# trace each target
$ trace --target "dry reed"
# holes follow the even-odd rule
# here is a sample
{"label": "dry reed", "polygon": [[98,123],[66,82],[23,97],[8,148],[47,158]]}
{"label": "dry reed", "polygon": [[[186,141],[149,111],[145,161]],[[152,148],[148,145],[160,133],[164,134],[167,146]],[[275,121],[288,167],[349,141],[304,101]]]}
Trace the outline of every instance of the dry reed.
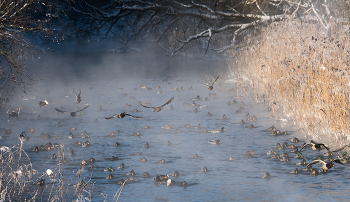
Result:
{"label": "dry reed", "polygon": [[256,99],[261,100],[266,98],[272,103],[272,109],[281,108],[280,112],[293,121],[313,138],[320,138],[330,144],[339,145],[348,144],[350,139],[349,129],[349,115],[350,105],[349,101],[350,83],[350,52],[349,27],[339,23],[333,23],[330,29],[326,31],[314,24],[306,24],[299,20],[272,23],[267,28],[262,28],[259,39],[247,39],[249,45],[240,51],[234,61],[235,65],[230,71],[238,76],[243,75],[253,89]]}

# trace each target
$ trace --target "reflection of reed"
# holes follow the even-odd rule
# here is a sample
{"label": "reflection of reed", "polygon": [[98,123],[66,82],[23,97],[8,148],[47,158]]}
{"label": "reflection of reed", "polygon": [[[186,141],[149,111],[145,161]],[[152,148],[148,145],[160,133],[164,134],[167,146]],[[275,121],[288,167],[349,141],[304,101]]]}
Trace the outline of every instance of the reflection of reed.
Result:
{"label": "reflection of reed", "polygon": [[242,51],[239,59],[235,58],[236,62],[232,66],[246,64],[246,70],[241,70],[239,74],[247,76],[251,83],[256,99],[262,99],[266,96],[274,104],[271,106],[274,117],[279,117],[276,113],[276,108],[280,107],[285,115],[291,118],[310,135],[314,137],[325,135],[329,142],[337,142],[337,144],[347,144],[349,136],[349,107],[350,77],[348,71],[350,67],[349,48],[350,42],[340,23],[333,29],[338,32],[330,36],[323,34],[323,30],[314,25],[305,26],[296,21],[286,22],[274,23],[262,30],[260,42],[251,42],[248,47]]}

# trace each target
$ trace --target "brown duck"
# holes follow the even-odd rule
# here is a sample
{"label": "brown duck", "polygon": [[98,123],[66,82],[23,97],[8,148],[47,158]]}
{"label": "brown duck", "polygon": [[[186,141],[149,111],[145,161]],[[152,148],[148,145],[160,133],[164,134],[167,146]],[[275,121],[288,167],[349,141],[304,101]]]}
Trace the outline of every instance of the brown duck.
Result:
{"label": "brown duck", "polygon": [[199,83],[208,87],[208,90],[211,90],[209,91],[213,90],[213,86],[216,82],[218,80],[219,76],[218,76],[212,84],[210,87],[209,85],[198,82]]}
{"label": "brown duck", "polygon": [[108,117],[105,117],[105,119],[111,119],[116,117],[119,118],[124,118],[125,116],[129,116],[136,119],[141,119],[144,117],[136,117],[129,114],[127,114],[124,112],[122,113],[116,114],[112,116]]}
{"label": "brown duck", "polygon": [[159,107],[149,107],[142,104],[141,105],[146,108],[150,108],[154,109],[151,111],[156,112],[162,111],[160,110],[166,105],[170,104],[174,99],[174,97],[172,97],[168,102]]}
{"label": "brown duck", "polygon": [[73,112],[69,112],[65,111],[55,108],[56,110],[57,111],[61,113],[69,113],[71,117],[75,117],[77,112],[79,112],[83,111],[89,107],[89,105],[87,105],[87,106],[80,110]]}

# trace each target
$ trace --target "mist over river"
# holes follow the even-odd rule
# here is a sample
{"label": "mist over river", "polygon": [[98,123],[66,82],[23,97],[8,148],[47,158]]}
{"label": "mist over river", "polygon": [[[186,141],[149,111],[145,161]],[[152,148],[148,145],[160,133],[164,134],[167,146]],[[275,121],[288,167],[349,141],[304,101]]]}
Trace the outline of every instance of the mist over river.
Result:
{"label": "mist over river", "polygon": [[[18,92],[6,106],[11,106],[10,112],[21,106],[26,106],[20,110],[18,119],[8,120],[7,108],[0,111],[1,145],[11,147],[20,142],[18,138],[21,132],[25,131],[30,138],[23,146],[38,173],[33,177],[34,181],[50,168],[58,163],[58,159],[50,159],[55,154],[59,154],[57,149],[34,151],[35,147],[49,143],[64,144],[66,161],[63,173],[64,186],[68,201],[77,199],[75,185],[79,182],[77,173],[82,167],[80,163],[94,157],[96,162],[88,163],[80,177],[91,184],[82,195],[92,197],[92,201],[113,201],[115,194],[121,186],[118,182],[130,178],[127,172],[134,170],[134,182],[125,184],[118,200],[123,201],[344,201],[349,200],[349,164],[344,165],[338,164],[326,173],[313,176],[308,172],[301,171],[306,166],[295,164],[303,160],[295,157],[290,148],[280,150],[273,146],[286,142],[299,147],[305,142],[310,142],[291,121],[273,119],[267,103],[256,103],[252,92],[247,89],[244,97],[237,97],[236,84],[237,75],[228,75],[228,65],[225,60],[170,58],[146,49],[135,53],[95,52],[69,52],[61,49],[28,59],[28,66],[31,72],[41,79],[37,84],[27,86],[26,95]],[[59,182],[51,182],[50,176],[44,175],[45,184],[35,200],[46,201],[57,194],[57,190],[51,190],[52,186]],[[303,154],[307,164],[327,150],[315,151],[305,147]],[[153,182],[156,174],[167,175],[175,182],[173,186],[166,187],[166,183]],[[266,153],[274,149],[279,154],[286,152],[290,156],[287,162],[272,158]],[[152,112],[152,109],[143,107],[138,103],[150,103],[150,107],[159,107],[168,101],[173,96],[174,100],[159,112]],[[282,132],[287,131],[289,135],[272,136],[268,129],[272,125]],[[107,119],[104,118],[123,112],[143,119],[135,119],[131,117]],[[81,109],[88,105],[87,109],[72,117],[67,113],[58,113],[55,108],[71,112]],[[200,83],[211,83],[216,76],[220,76],[212,91]],[[73,91],[73,86],[77,93],[82,90],[82,100],[80,104],[75,104],[76,96]],[[246,151],[254,150],[255,155],[251,158],[245,158]],[[221,133],[202,132],[205,130],[220,130],[222,126],[225,130]],[[91,143],[89,147],[74,144],[79,141]],[[37,102],[47,100],[48,105],[40,107]],[[222,144],[211,144],[207,141],[218,139]],[[76,156],[69,156],[68,151],[72,147]],[[301,170],[298,175],[289,173],[297,168]],[[271,173],[271,179],[263,179],[266,172]],[[151,177],[145,178],[141,177],[144,172],[148,172]],[[84,131],[88,133],[90,138],[81,138]],[[172,124],[175,128],[165,129],[161,127]],[[298,143],[290,142],[293,137],[300,139]],[[103,172],[110,166],[114,168],[112,172]],[[316,163],[313,168],[319,170],[322,165]],[[255,115],[257,121],[246,120]],[[118,129],[113,138],[107,136]],[[67,138],[70,132],[74,135],[73,139]],[[199,171],[206,166],[209,172]],[[148,162],[140,162],[140,158],[146,158]],[[123,162],[125,169],[117,169]],[[186,189],[181,185],[185,180],[187,184]],[[9,128],[13,134],[4,134]],[[178,177],[172,176],[175,171],[179,173]],[[57,172],[58,167],[53,167],[53,173]],[[143,147],[148,141],[150,148]],[[119,158],[111,162],[112,156]],[[106,179],[112,173],[114,178]],[[132,135],[140,131],[140,136]],[[35,131],[29,134],[31,127]],[[166,163],[159,163],[163,158]],[[207,117],[208,111],[213,115]],[[240,125],[241,119],[246,123]],[[140,112],[132,112],[135,108]],[[62,127],[56,127],[59,122]],[[116,142],[121,144],[115,147]],[[196,106],[191,106],[195,102]]]}

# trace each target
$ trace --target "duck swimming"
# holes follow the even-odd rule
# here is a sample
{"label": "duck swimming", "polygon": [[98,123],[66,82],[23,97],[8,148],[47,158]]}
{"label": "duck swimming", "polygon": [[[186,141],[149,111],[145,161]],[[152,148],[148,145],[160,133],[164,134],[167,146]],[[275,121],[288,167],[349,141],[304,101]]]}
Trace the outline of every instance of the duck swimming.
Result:
{"label": "duck swimming", "polygon": [[148,142],[147,142],[142,146],[148,149],[150,148],[150,146]]}
{"label": "duck swimming", "polygon": [[123,163],[116,168],[120,169],[124,169],[125,167],[124,163]]}
{"label": "duck swimming", "polygon": [[207,132],[214,133],[223,133],[225,130],[224,126],[223,128],[222,126],[220,130],[213,130]]}
{"label": "duck swimming", "polygon": [[219,76],[218,76],[212,84],[212,85],[209,86],[209,85],[198,82],[199,83],[208,87],[208,90],[211,90],[209,91],[213,90],[213,86],[216,82],[218,80]]}
{"label": "duck swimming", "polygon": [[203,172],[207,173],[208,171],[207,167],[206,166],[202,168],[201,167],[200,172]]}
{"label": "duck swimming", "polygon": [[161,106],[159,107],[149,107],[142,104],[140,105],[146,108],[152,108],[153,110],[151,111],[156,112],[162,111],[160,110],[166,105],[170,104],[174,99],[174,98],[173,96],[170,100]]}
{"label": "duck swimming", "polygon": [[271,176],[269,172],[266,172],[264,176],[261,178],[268,180],[272,179],[271,178]]}
{"label": "duck swimming", "polygon": [[141,119],[144,117],[136,117],[129,114],[127,114],[124,112],[122,113],[116,114],[110,117],[105,117],[105,119],[111,119],[116,117],[119,118],[124,118],[125,116],[129,116],[136,119]]}
{"label": "duck swimming", "polygon": [[111,166],[109,167],[104,169],[104,172],[113,172],[113,168]]}
{"label": "duck swimming", "polygon": [[48,105],[49,104],[47,100],[42,101],[40,100],[38,104],[40,107],[43,107]]}
{"label": "duck swimming", "polygon": [[69,113],[71,117],[75,117],[77,112],[79,112],[83,111],[89,107],[89,105],[87,105],[87,106],[80,110],[73,112],[69,112],[65,111],[55,108],[56,110],[57,111],[61,113]]}
{"label": "duck swimming", "polygon": [[151,175],[147,172],[144,172],[141,177],[144,178],[149,178],[150,176]]}
{"label": "duck swimming", "polygon": [[221,144],[220,140],[218,139],[216,140],[209,140],[208,143],[212,144],[216,144],[217,145]]}

